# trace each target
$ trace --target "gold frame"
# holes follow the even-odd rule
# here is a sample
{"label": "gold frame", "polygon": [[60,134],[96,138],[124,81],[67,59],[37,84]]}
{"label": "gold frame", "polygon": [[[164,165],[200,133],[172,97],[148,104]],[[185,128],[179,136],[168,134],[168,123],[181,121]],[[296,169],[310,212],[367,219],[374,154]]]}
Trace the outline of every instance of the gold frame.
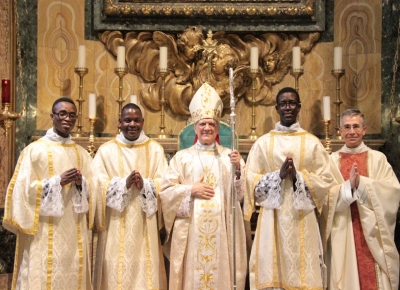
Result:
{"label": "gold frame", "polygon": [[95,30],[152,30],[175,31],[184,30],[187,26],[200,25],[213,30],[236,31],[248,31],[250,26],[252,31],[325,31],[325,9],[323,0],[217,0],[211,1],[189,0],[169,0],[165,1],[157,0],[103,0],[94,4],[94,26]]}
{"label": "gold frame", "polygon": [[270,17],[279,16],[279,18],[298,16],[314,16],[315,10],[314,11],[315,0],[287,0],[273,1],[269,0],[257,1],[246,1],[245,6],[243,1],[232,0],[218,1],[209,1],[205,2],[201,1],[155,1],[127,0],[123,1],[113,0],[104,0],[104,14],[107,16],[129,16],[144,17],[155,16],[188,17],[198,16],[209,17],[213,16],[226,17]]}

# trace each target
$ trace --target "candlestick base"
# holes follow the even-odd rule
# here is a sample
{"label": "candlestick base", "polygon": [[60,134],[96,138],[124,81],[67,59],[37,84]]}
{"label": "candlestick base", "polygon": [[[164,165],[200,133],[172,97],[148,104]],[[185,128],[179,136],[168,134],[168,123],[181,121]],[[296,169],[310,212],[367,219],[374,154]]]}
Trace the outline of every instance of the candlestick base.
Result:
{"label": "candlestick base", "polygon": [[290,73],[295,79],[295,90],[298,91],[299,91],[299,79],[302,74],[303,76],[304,70],[302,68],[298,68],[294,69],[292,68],[290,72]]}
{"label": "candlestick base", "polygon": [[4,121],[5,135],[6,139],[9,135],[9,130],[11,129],[12,123],[12,122],[21,117],[24,113],[25,112],[18,113],[10,111],[10,103],[3,103],[4,108],[3,109],[0,114],[0,121]]}
{"label": "candlestick base", "polygon": [[329,137],[329,130],[330,120],[324,120],[325,130],[325,148],[329,155],[330,154],[332,153],[332,148],[330,147],[331,141],[331,139]]}
{"label": "candlestick base", "polygon": [[83,124],[82,126],[82,103],[86,101],[83,98],[83,78],[88,72],[88,68],[84,67],[75,67],[74,72],[78,75],[80,79],[79,92],[79,96],[77,100],[78,104],[78,116],[77,131],[72,133],[71,134],[72,137],[84,137],[88,136],[82,131]]}
{"label": "candlestick base", "polygon": [[256,140],[257,140],[259,136],[258,135],[255,130],[256,129],[252,129],[249,135],[247,135],[247,139]]}
{"label": "candlestick base", "polygon": [[95,138],[94,135],[94,124],[97,118],[90,118],[90,133],[89,140],[88,151],[92,158],[95,156],[96,150],[96,149],[94,145]]}

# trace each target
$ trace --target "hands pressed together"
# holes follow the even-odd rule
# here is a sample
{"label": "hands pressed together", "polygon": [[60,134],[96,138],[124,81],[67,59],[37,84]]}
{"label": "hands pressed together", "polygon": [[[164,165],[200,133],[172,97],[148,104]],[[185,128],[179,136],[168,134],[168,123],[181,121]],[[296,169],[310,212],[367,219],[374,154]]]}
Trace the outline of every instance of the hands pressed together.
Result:
{"label": "hands pressed together", "polygon": [[296,180],[296,170],[294,165],[293,160],[291,156],[287,156],[286,160],[285,161],[282,165],[280,171],[280,177],[283,181],[288,175],[293,181]]}
{"label": "hands pressed together", "polygon": [[131,174],[127,177],[126,181],[126,185],[127,189],[130,189],[134,184],[140,191],[143,187],[143,179],[139,171],[135,170],[133,170]]}
{"label": "hands pressed together", "polygon": [[353,163],[350,173],[350,178],[349,178],[351,186],[352,191],[353,190],[358,188],[360,180],[360,177],[357,164],[355,163]]}
{"label": "hands pressed together", "polygon": [[72,168],[64,172],[60,175],[61,179],[60,183],[62,187],[74,181],[77,186],[80,186],[82,183],[82,175],[79,169],[75,168]]}

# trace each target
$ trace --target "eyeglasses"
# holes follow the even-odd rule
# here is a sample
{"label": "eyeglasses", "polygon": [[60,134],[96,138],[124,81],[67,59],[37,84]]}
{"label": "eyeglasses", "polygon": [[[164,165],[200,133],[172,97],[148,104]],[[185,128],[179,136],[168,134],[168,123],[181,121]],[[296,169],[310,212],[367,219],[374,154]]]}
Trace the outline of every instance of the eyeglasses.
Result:
{"label": "eyeglasses", "polygon": [[62,112],[54,113],[52,114],[57,115],[60,120],[63,120],[67,118],[67,115],[70,119],[71,120],[76,120],[78,116],[77,115],[75,112],[69,113],[68,113],[64,111],[60,111]]}
{"label": "eyeglasses", "polygon": [[211,128],[216,128],[216,126],[217,126],[215,122],[211,121],[209,122],[203,121],[198,122],[197,124],[200,128],[204,128],[208,125]]}
{"label": "eyeglasses", "polygon": [[278,104],[280,109],[285,109],[287,107],[291,109],[293,109],[297,107],[298,103],[294,101],[289,101],[291,102],[279,102]]}
{"label": "eyeglasses", "polygon": [[122,120],[123,122],[128,124],[132,122],[133,121],[135,123],[141,123],[143,122],[143,118],[136,118],[132,119],[126,118],[128,119],[124,119]]}
{"label": "eyeglasses", "polygon": [[358,124],[353,124],[355,125],[344,125],[342,128],[343,131],[348,132],[352,130],[352,128],[354,132],[358,132],[362,130],[363,127],[362,126]]}

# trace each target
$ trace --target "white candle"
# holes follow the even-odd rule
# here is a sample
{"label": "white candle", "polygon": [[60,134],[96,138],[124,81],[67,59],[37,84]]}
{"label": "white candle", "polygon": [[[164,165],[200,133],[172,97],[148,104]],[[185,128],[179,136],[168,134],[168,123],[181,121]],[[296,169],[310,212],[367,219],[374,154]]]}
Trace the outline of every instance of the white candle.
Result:
{"label": "white candle", "polygon": [[259,56],[258,47],[251,47],[250,62],[250,67],[251,71],[257,71],[258,69],[258,60]]}
{"label": "white candle", "polygon": [[330,110],[330,96],[323,96],[323,116],[324,120],[329,120],[331,119]]}
{"label": "white candle", "polygon": [[90,93],[89,96],[89,118],[92,119],[96,117],[96,95],[94,93]]}
{"label": "white candle", "polygon": [[86,66],[86,46],[84,45],[79,45],[78,48],[78,68],[85,68]]}
{"label": "white candle", "polygon": [[117,49],[117,68],[125,68],[125,47],[123,46],[118,46]]}
{"label": "white candle", "polygon": [[342,47],[334,47],[334,70],[338,70],[342,69]]}
{"label": "white candle", "polygon": [[163,46],[164,47],[160,47],[160,66],[159,64],[160,70],[166,70],[167,68],[167,47]]}
{"label": "white candle", "polygon": [[292,61],[292,68],[295,69],[300,69],[301,67],[301,54],[300,47],[298,46],[294,46],[292,52],[292,56],[293,60]]}
{"label": "white candle", "polygon": [[130,95],[130,103],[137,104],[137,96],[135,95]]}

